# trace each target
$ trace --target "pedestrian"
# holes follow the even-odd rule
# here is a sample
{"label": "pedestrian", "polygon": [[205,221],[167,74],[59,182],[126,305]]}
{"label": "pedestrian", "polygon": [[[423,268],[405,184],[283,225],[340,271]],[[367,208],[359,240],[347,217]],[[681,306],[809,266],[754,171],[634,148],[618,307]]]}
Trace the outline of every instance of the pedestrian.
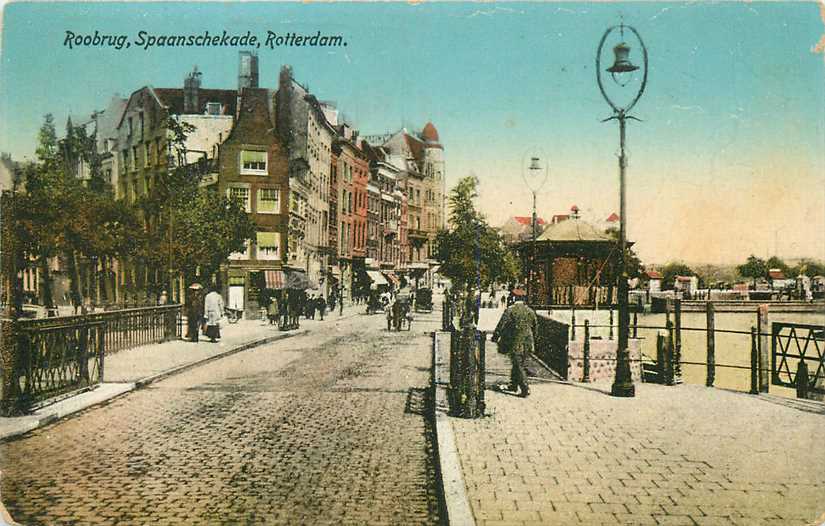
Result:
{"label": "pedestrian", "polygon": [[326,301],[323,297],[319,295],[318,300],[317,298],[316,306],[320,316],[320,320],[323,321],[327,305],[326,306]]}
{"label": "pedestrian", "polygon": [[279,308],[278,301],[276,297],[271,297],[269,304],[267,308],[267,313],[268,319],[270,324],[277,324],[279,316]]}
{"label": "pedestrian", "polygon": [[204,308],[203,287],[198,283],[193,283],[188,288],[186,299],[187,327],[187,336],[190,342],[199,342],[199,334],[203,318]]}
{"label": "pedestrian", "polygon": [[212,287],[210,292],[206,296],[204,304],[204,308],[206,320],[206,335],[213,344],[221,337],[220,332],[220,321],[224,314],[224,302],[222,297],[217,291],[215,287]]}
{"label": "pedestrian", "polygon": [[511,365],[510,383],[506,390],[513,393],[520,389],[519,397],[527,397],[529,393],[524,361],[528,353],[532,353],[534,348],[534,336],[537,325],[537,317],[534,311],[524,303],[525,296],[514,296],[514,304],[505,311],[496,327],[492,338],[492,342],[498,342],[499,352],[510,355]]}

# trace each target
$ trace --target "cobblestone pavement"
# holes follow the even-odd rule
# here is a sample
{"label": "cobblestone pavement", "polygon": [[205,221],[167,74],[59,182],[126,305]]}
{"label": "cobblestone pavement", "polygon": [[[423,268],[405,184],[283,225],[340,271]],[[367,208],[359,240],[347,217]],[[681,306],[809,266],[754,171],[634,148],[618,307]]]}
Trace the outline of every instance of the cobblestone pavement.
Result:
{"label": "cobblestone pavement", "polygon": [[433,463],[431,429],[424,416],[430,361],[428,324],[417,322],[412,332],[387,333],[383,316],[359,316],[310,335],[298,336],[221,359],[171,378],[60,423],[0,445],[3,468],[2,498],[15,520],[26,524],[436,524],[440,516]]}
{"label": "cobblestone pavement", "polygon": [[[669,387],[638,383],[635,399],[619,399],[609,396],[610,383],[583,384],[535,383],[527,400],[488,390],[486,400],[492,416],[474,421],[451,418],[471,506],[479,525],[518,524],[573,524],[800,525],[825,523],[825,406],[812,402],[761,397],[692,385]],[[509,373],[509,362],[488,343],[488,383],[504,383]]]}

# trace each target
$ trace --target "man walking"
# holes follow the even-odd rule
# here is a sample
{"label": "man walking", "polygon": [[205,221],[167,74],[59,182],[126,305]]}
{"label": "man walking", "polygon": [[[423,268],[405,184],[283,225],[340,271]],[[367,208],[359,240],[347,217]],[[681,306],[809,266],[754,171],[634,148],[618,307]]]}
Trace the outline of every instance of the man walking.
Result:
{"label": "man walking", "polygon": [[504,312],[493,334],[492,341],[499,342],[499,351],[510,356],[512,366],[511,371],[510,383],[507,390],[514,393],[519,389],[521,397],[527,397],[529,393],[524,362],[527,353],[533,352],[534,346],[534,336],[537,325],[537,317],[534,311],[524,303],[525,296],[516,296],[514,304]]}
{"label": "man walking", "polygon": [[221,296],[213,285],[210,292],[206,296],[205,301],[206,331],[206,335],[213,344],[221,337],[220,332],[220,321],[224,314],[225,305]]}

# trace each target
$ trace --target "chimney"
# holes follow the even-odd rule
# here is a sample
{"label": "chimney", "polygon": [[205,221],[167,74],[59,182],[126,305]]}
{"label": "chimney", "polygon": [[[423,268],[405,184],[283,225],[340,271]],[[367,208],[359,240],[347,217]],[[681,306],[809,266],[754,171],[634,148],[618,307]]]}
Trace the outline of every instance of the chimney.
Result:
{"label": "chimney", "polygon": [[198,93],[201,83],[201,74],[198,70],[196,65],[193,70],[184,80],[184,103],[183,114],[192,114],[199,113],[199,106]]}
{"label": "chimney", "polygon": [[258,59],[256,54],[250,51],[239,51],[239,64],[238,87],[239,94],[245,88],[259,88]]}

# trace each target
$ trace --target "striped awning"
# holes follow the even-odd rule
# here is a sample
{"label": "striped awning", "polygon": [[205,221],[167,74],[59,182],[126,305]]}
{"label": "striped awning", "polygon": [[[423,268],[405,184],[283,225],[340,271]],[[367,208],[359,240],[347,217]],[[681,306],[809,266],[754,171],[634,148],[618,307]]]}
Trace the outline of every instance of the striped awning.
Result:
{"label": "striped awning", "polygon": [[264,275],[266,288],[279,290],[286,288],[286,278],[284,272],[280,270],[265,270]]}
{"label": "striped awning", "polygon": [[380,272],[370,270],[366,272],[370,280],[377,285],[388,285],[388,282]]}

